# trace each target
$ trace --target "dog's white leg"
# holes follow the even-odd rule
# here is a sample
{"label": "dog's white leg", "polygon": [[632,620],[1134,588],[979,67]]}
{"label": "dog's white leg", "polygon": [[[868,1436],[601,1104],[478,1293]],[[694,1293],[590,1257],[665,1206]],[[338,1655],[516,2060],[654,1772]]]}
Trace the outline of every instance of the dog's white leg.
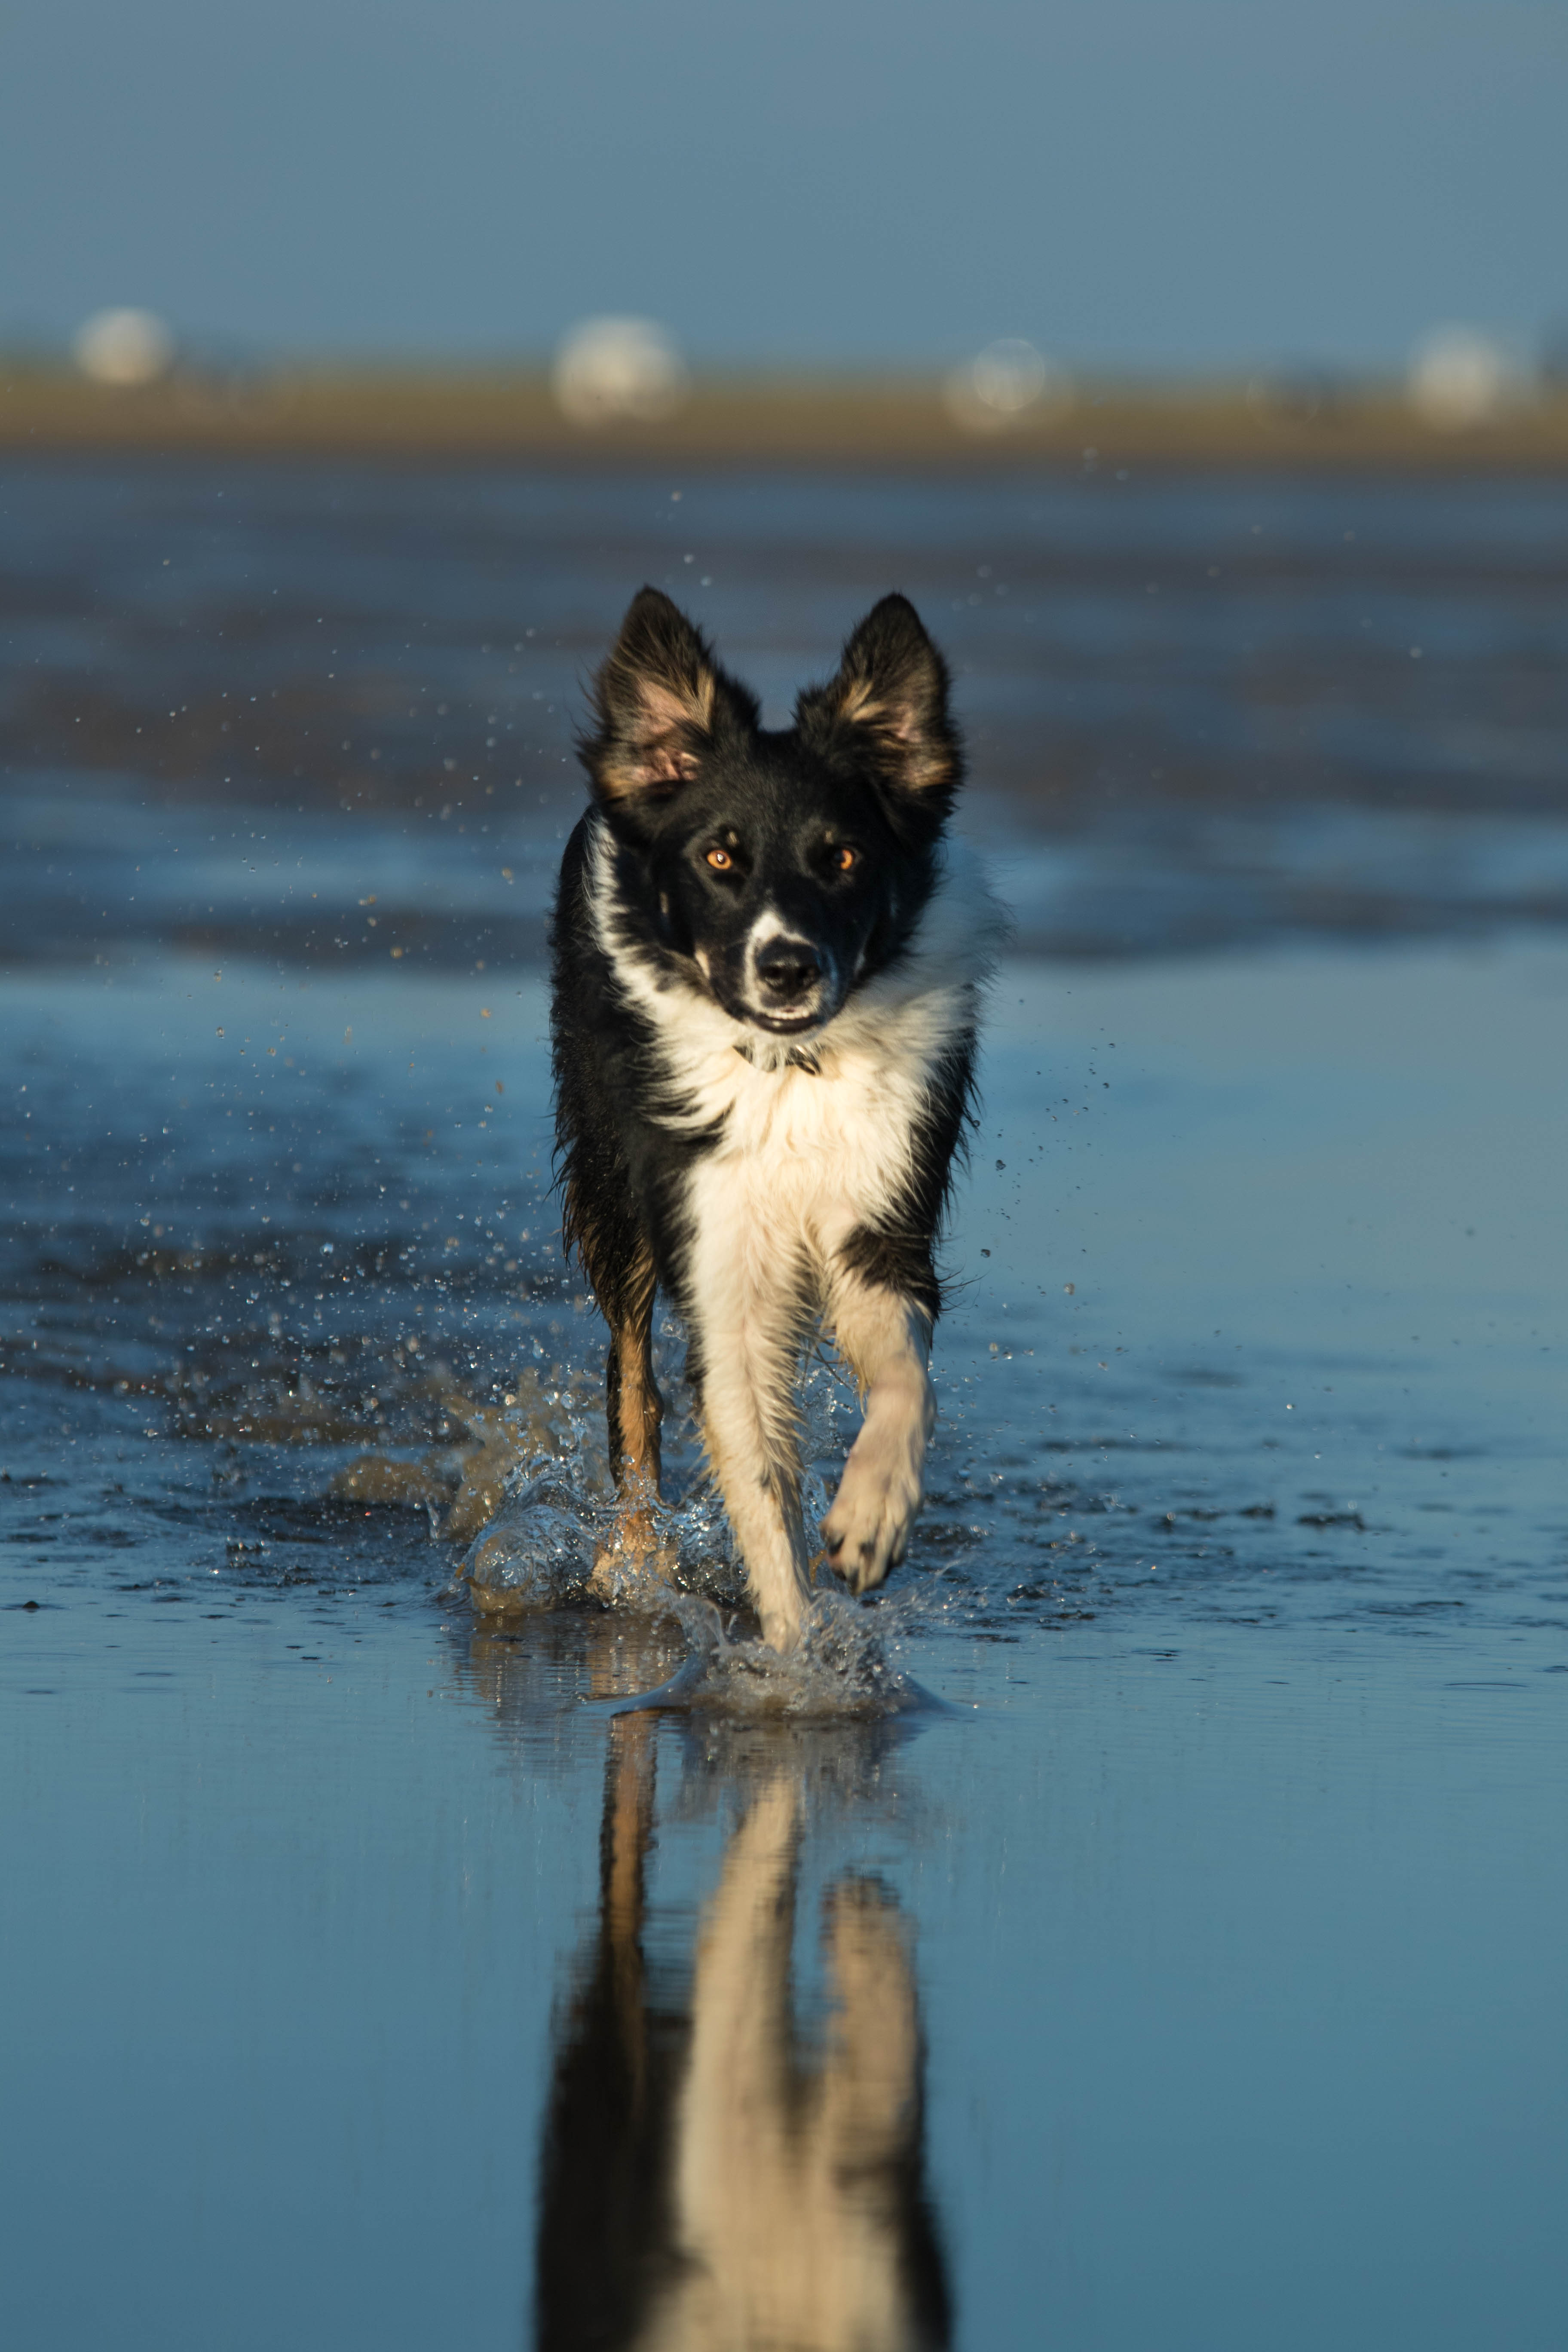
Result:
{"label": "dog's white leg", "polygon": [[857,1594],[879,1584],[902,1559],[923,1494],[923,1463],[936,1417],[935,1395],[928,1367],[931,1325],[925,1312],[902,1295],[836,1268],[830,1290],[829,1309],[835,1343],[865,1391],[865,1423],[850,1452],[834,1504],[822,1526],[832,1564]]}
{"label": "dog's white leg", "polygon": [[710,1461],[745,1564],[764,1640],[783,1653],[798,1643],[809,1601],[805,1546],[799,1500],[800,1467],[793,1429],[778,1427],[779,1407],[790,1412],[793,1364],[775,1385],[756,1360],[764,1350],[741,1332],[705,1324],[700,1329],[703,1380],[703,1424]]}
{"label": "dog's white leg", "polygon": [[745,1564],[765,1642],[784,1653],[798,1643],[809,1602],[807,1552],[802,1518],[795,1382],[812,1300],[804,1257],[719,1165],[694,1186],[690,1324],[700,1366],[703,1428],[710,1461]]}

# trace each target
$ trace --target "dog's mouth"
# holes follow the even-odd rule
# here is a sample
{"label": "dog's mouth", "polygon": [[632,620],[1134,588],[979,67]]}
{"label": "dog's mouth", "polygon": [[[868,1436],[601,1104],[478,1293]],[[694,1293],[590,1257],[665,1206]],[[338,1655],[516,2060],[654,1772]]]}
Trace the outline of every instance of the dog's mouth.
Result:
{"label": "dog's mouth", "polygon": [[784,1013],[769,1014],[747,1007],[743,1016],[749,1024],[773,1035],[796,1035],[823,1026],[827,1015],[823,1010],[792,1014]]}
{"label": "dog's mouth", "polygon": [[835,959],[826,950],[805,943],[786,942],[785,955],[794,950],[787,971],[780,971],[781,956],[758,971],[745,951],[721,956],[699,945],[693,956],[713,998],[730,1017],[774,1038],[798,1038],[825,1028],[840,1011],[846,992]]}
{"label": "dog's mouth", "polygon": [[841,1008],[840,992],[831,985],[814,989],[796,999],[769,1006],[759,1003],[750,988],[725,983],[730,976],[709,969],[704,974],[711,995],[730,1017],[773,1037],[798,1037],[826,1027]]}

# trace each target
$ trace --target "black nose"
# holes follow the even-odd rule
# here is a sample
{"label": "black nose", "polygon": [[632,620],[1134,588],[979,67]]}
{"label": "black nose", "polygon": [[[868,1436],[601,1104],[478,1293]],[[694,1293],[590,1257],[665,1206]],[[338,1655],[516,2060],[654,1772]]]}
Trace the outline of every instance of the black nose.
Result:
{"label": "black nose", "polygon": [[757,982],[764,992],[779,1003],[787,1003],[805,994],[822,978],[823,967],[819,954],[807,941],[779,937],[768,942],[756,956]]}

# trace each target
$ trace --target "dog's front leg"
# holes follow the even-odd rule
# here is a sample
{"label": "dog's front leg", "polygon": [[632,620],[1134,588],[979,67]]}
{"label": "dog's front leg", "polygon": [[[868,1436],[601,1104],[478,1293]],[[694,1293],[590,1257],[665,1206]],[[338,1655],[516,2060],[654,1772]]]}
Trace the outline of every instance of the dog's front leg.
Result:
{"label": "dog's front leg", "polygon": [[718,1168],[694,1199],[692,1263],[702,1271],[684,1303],[693,1346],[690,1366],[700,1391],[701,1423],[710,1465],[742,1554],[765,1642],[781,1652],[792,1650],[800,1639],[809,1602],[807,1552],[800,1503],[801,1469],[796,1432],[795,1385],[808,1314],[806,1277],[746,1200],[736,1201]]}
{"label": "dog's front leg", "polygon": [[800,1467],[795,1436],[787,1417],[792,1410],[790,1370],[777,1383],[769,1380],[756,1355],[771,1353],[734,1330],[701,1332],[702,1421],[709,1458],[742,1557],[765,1642],[782,1653],[798,1644],[809,1603],[805,1543],[800,1504]]}
{"label": "dog's front leg", "polygon": [[912,1524],[923,1498],[923,1463],[936,1419],[935,1395],[928,1367],[931,1322],[925,1310],[899,1291],[875,1285],[840,1266],[830,1289],[830,1309],[835,1344],[859,1381],[865,1395],[865,1422],[847,1459],[837,1496],[822,1528],[831,1563],[855,1593],[879,1585],[903,1558]]}

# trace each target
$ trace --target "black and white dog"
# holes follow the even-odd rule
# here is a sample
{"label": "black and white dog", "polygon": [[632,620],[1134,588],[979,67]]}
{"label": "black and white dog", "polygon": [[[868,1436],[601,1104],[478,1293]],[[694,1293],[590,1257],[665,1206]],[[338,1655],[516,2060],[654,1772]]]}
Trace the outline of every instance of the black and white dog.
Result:
{"label": "black and white dog", "polygon": [[833,681],[801,694],[791,730],[762,731],[755,698],[720,667],[700,635],[666,595],[647,587],[635,599],[594,687],[594,726],[581,744],[595,798],[565,849],[554,920],[552,1038],[565,1228],[609,1325],[608,1419],[627,1555],[652,1555],[661,1410],[650,1357],[655,1290],[663,1289],[684,1323],[708,1454],[745,1563],[765,1641],[783,1651],[798,1642],[810,1598],[794,1389],[805,1344],[823,1327],[863,1390],[866,1415],[822,1532],[830,1561],[856,1593],[876,1585],[904,1557],[936,1411],[927,1357],[941,1296],[932,1251],[971,1105],[979,996],[999,937],[1000,911],[945,828],[963,772],[944,663],[907,600],[887,596],[853,632]]}

